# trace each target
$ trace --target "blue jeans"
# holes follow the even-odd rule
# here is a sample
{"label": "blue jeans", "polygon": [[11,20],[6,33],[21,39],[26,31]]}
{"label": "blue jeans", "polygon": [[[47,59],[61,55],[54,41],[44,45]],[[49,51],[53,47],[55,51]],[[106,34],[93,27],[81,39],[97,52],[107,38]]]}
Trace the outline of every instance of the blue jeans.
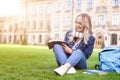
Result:
{"label": "blue jeans", "polygon": [[60,66],[66,63],[70,63],[70,65],[76,68],[81,69],[86,69],[87,67],[86,58],[80,49],[73,51],[71,55],[69,55],[66,53],[64,51],[61,45],[57,44],[55,44],[53,48],[53,51],[56,58],[56,60],[58,64],[58,66]]}

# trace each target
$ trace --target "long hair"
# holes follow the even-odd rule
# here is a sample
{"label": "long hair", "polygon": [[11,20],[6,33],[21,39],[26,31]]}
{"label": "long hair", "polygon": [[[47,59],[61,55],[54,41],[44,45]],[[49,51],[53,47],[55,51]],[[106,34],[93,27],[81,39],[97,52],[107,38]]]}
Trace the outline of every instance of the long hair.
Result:
{"label": "long hair", "polygon": [[[75,20],[76,22],[76,19],[80,16],[82,19],[82,23],[81,21],[82,26],[84,29],[83,36],[85,44],[87,44],[90,36],[92,35],[92,27],[91,20],[89,15],[85,13],[81,13],[83,14],[78,15]],[[75,35],[76,31],[74,28],[74,33]],[[79,35],[79,37],[80,37],[80,36]]]}

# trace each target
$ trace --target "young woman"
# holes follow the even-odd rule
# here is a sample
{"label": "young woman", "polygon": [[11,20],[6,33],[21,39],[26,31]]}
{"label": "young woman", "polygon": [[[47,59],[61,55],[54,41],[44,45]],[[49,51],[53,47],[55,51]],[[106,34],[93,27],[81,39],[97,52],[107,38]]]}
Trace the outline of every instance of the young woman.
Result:
{"label": "young woman", "polygon": [[76,73],[76,70],[74,69],[86,69],[87,67],[87,65],[86,60],[91,56],[94,46],[95,39],[92,35],[92,27],[90,17],[88,14],[84,13],[82,14],[81,14],[76,17],[75,24],[75,30],[71,30],[66,33],[65,38],[64,40],[69,43],[66,45],[67,44],[58,45],[60,44],[55,44],[53,48],[53,51],[55,55],[56,59],[57,62],[59,67],[55,69],[54,68],[54,72],[61,76],[65,74],[65,73],[70,74]]}

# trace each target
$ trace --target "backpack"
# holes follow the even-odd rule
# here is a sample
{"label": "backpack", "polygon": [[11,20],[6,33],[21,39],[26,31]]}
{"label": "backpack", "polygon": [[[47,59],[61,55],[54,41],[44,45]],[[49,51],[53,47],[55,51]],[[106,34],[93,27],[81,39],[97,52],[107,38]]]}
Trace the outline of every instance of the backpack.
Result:
{"label": "backpack", "polygon": [[102,51],[100,51],[98,55],[99,61],[100,62],[99,65],[95,65],[95,68],[98,68],[99,70],[111,72],[115,72],[120,73],[120,48],[113,46],[108,46],[104,48],[103,47]]}

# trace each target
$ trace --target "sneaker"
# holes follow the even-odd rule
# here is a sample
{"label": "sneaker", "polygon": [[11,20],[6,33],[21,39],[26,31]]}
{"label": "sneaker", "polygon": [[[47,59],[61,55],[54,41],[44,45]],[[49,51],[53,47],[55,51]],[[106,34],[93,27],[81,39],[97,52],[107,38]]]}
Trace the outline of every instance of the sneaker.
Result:
{"label": "sneaker", "polygon": [[65,73],[69,74],[73,74],[77,72],[76,71],[74,67],[72,67]]}
{"label": "sneaker", "polygon": [[64,75],[67,70],[66,66],[64,65],[63,65],[59,67],[55,69],[54,68],[54,72],[61,76]]}

